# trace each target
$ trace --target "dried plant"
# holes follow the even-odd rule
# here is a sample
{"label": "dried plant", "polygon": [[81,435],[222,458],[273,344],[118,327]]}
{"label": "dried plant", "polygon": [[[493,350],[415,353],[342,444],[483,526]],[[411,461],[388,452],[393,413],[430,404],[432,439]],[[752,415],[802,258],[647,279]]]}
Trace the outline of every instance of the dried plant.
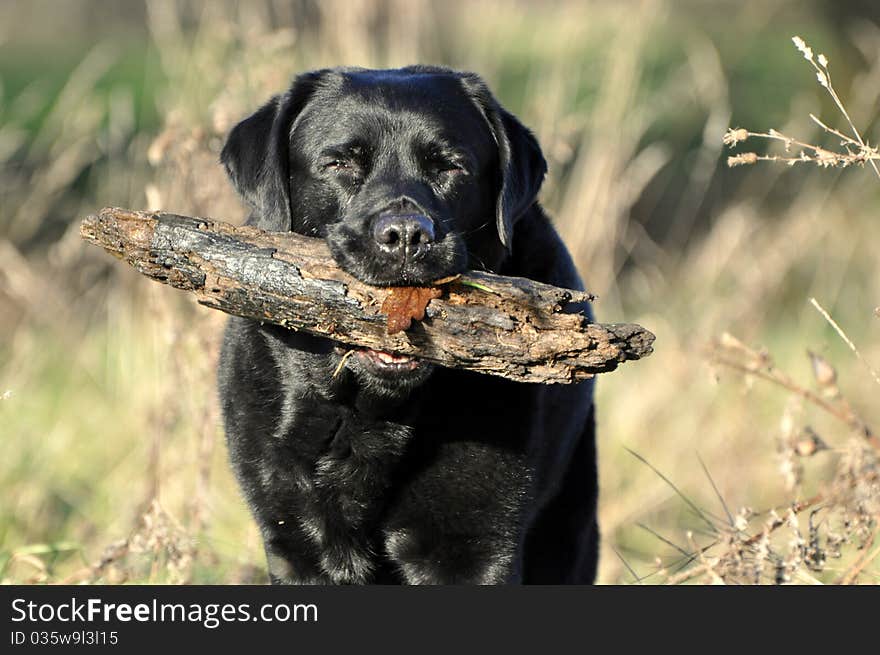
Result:
{"label": "dried plant", "polygon": [[119,584],[129,581],[145,581],[150,583],[183,584],[190,582],[195,551],[195,546],[186,529],[162,507],[158,500],[153,500],[139,519],[135,528],[127,538],[113,542],[106,546],[99,559],[90,565],[82,568],[60,581],[62,584],[87,583]]}
{"label": "dried plant", "polygon": [[[790,500],[781,506],[761,512],[742,507],[733,518],[728,512],[728,522],[712,520],[713,533],[710,543],[698,546],[691,532],[688,537],[691,546],[677,572],[661,566],[657,571],[670,585],[697,580],[709,583],[759,584],[818,583],[854,584],[867,577],[870,565],[880,554],[875,545],[880,529],[880,435],[873,430],[842,392],[837,369],[825,356],[807,350],[814,385],[808,387],[777,367],[768,350],[752,348],[726,332],[708,347],[706,354],[711,366],[741,372],[750,386],[753,380],[767,381],[791,394],[784,411],[777,440],[778,471]],[[800,37],[793,37],[793,43],[815,70],[817,79],[845,119],[851,135],[832,128],[811,113],[811,120],[828,134],[840,139],[840,150],[831,150],[785,135],[777,130],[754,132],[743,128],[729,129],[722,140],[729,148],[754,137],[783,143],[787,156],[761,155],[751,151],[728,157],[729,167],[765,161],[780,161],[788,164],[811,163],[823,168],[870,164],[880,178],[878,150],[863,139],[832,84],[828,59],[823,53],[817,56]],[[836,419],[850,436],[822,434],[799,418],[805,403]],[[880,377],[841,327],[814,297],[809,300],[879,385]],[[814,493],[804,493],[807,486],[814,488]],[[836,569],[832,562],[846,563]]]}
{"label": "dried plant", "polygon": [[764,132],[755,132],[742,128],[728,129],[723,138],[723,143],[731,148],[752,137],[781,142],[786,153],[792,153],[795,149],[797,154],[777,155],[761,155],[754,152],[744,152],[729,157],[727,161],[729,167],[752,164],[761,161],[783,162],[791,166],[801,163],[813,163],[820,167],[844,167],[869,163],[879,178],[880,172],[876,162],[880,157],[877,147],[869,145],[862,137],[833,86],[827,57],[822,53],[815,57],[812,50],[800,37],[796,36],[792,39],[796,47],[815,70],[818,83],[826,90],[845,119],[851,132],[851,136],[829,126],[814,115],[810,113],[811,120],[827,133],[839,139],[840,150],[831,150],[790,137],[774,129]]}
{"label": "dried plant", "polygon": [[[821,577],[836,574],[829,581],[841,584],[856,583],[879,554],[873,548],[880,529],[880,440],[845,398],[839,387],[837,370],[824,357],[808,351],[815,387],[810,389],[776,367],[768,351],[752,349],[728,333],[709,346],[707,357],[712,364],[741,372],[748,377],[766,380],[786,390],[800,402],[806,401],[838,420],[856,437],[833,449],[809,424],[797,428],[789,406],[783,414],[778,449],[780,464],[779,469],[785,488],[796,496],[788,504],[762,512],[743,507],[725,522],[710,519],[714,533],[708,545],[697,546],[692,533],[687,534],[692,549],[686,553],[685,568],[675,573],[662,566],[658,571],[670,585],[698,579],[708,583],[758,584],[821,583]],[[801,500],[805,463],[815,457],[835,457],[837,461],[831,478],[821,482],[819,492]],[[848,565],[842,570],[834,569],[828,562],[845,559],[848,554]]]}

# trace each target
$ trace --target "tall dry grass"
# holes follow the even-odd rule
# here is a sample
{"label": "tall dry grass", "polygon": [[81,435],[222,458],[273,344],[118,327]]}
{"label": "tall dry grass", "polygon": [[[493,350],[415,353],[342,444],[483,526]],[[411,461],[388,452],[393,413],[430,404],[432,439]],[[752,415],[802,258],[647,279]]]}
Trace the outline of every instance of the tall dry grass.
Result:
{"label": "tall dry grass", "polygon": [[[685,30],[682,7],[668,2],[514,4],[485,0],[464,6],[411,1],[320,3],[307,13],[297,3],[194,3],[169,0],[146,3],[149,37],[166,81],[157,100],[165,123],[157,135],[134,131],[130,97],[100,103],[94,90],[114,51],[100,42],[70,78],[33,143],[28,177],[4,166],[4,201],[0,216],[0,358],[0,428],[11,454],[0,463],[0,578],[23,582],[236,582],[265,580],[258,536],[229,472],[217,416],[213,374],[223,317],[108,262],[79,243],[75,219],[107,203],[240,220],[244,214],[216,162],[226,131],[302,70],[329,65],[397,66],[419,60],[478,70],[538,135],[552,167],[542,198],[568,244],[591,291],[600,294],[595,309],[601,320],[639,322],[658,334],[655,355],[598,380],[602,548],[601,583],[681,581],[778,582],[877,581],[870,523],[847,532],[817,503],[789,513],[818,494],[843,494],[843,480],[867,465],[850,425],[803,395],[807,390],[828,402],[804,352],[808,347],[835,365],[835,385],[850,408],[867,425],[878,424],[872,401],[878,392],[870,374],[807,299],[814,297],[836,320],[875,371],[880,354],[872,309],[880,303],[880,277],[872,246],[877,183],[862,171],[790,171],[785,167],[722,169],[722,136],[733,114],[728,65],[717,41],[698,25]],[[866,62],[849,88],[840,89],[855,125],[873,125],[880,92],[880,29],[865,23],[850,36]],[[668,215],[648,214],[669,225],[664,238],[636,211],[663,188],[666,172],[677,167],[685,177],[684,192]],[[782,131],[812,142],[825,131],[806,117],[816,103],[807,71]],[[706,359],[704,348],[725,331],[737,335],[743,375]],[[17,125],[29,106],[23,101],[0,122],[0,158],[19,157],[24,137]],[[700,121],[686,158],[662,131],[682,111]],[[99,153],[104,164],[88,196],[71,201],[66,192]],[[28,249],[46,219],[63,215],[70,225],[47,249]],[[701,221],[713,192],[721,184],[738,184],[734,199]],[[768,365],[762,347],[798,390],[759,380]],[[662,40],[675,42],[675,60],[659,75],[652,64]],[[815,572],[804,562],[820,523],[822,538],[823,569]],[[751,11],[728,20],[773,20],[772,10]],[[797,454],[813,433],[822,440],[810,457]]]}

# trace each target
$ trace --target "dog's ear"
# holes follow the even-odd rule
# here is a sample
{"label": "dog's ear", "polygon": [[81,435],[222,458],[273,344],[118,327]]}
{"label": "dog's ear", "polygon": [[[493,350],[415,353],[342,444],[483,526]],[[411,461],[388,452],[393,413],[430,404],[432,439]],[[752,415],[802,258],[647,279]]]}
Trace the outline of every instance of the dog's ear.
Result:
{"label": "dog's ear", "polygon": [[510,249],[514,225],[517,219],[534,204],[547,170],[547,165],[539,145],[532,132],[497,102],[481,78],[473,74],[465,74],[462,79],[465,88],[485,116],[497,145],[500,165],[501,183],[496,209],[497,227],[501,243]]}
{"label": "dog's ear", "polygon": [[289,176],[289,141],[291,127],[313,93],[321,76],[321,71],[299,75],[286,93],[274,97],[266,104],[232,129],[222,150],[220,158],[234,187],[239,194],[254,210],[247,222],[265,230],[274,231],[289,231],[291,227]]}

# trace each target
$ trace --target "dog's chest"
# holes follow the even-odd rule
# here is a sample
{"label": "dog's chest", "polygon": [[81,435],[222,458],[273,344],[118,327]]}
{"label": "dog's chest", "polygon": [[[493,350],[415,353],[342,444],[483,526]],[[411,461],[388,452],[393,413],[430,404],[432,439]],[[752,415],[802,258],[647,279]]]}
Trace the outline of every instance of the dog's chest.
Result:
{"label": "dog's chest", "polygon": [[310,399],[290,404],[290,414],[285,433],[279,436],[273,459],[275,471],[264,481],[265,491],[290,520],[283,523],[282,530],[297,530],[312,547],[321,569],[337,583],[364,582],[372,574],[374,554],[380,547],[379,523],[388,502],[388,495],[396,469],[413,435],[413,428],[401,422],[374,418],[346,405],[320,403]]}

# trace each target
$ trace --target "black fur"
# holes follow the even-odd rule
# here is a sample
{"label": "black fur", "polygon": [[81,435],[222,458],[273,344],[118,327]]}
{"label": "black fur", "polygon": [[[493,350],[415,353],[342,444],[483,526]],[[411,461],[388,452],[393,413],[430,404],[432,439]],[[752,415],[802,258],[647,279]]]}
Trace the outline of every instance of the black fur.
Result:
{"label": "black fur", "polygon": [[[328,340],[232,317],[226,331],[218,378],[231,461],[263,536],[273,583],[589,583],[594,579],[597,557],[597,489],[592,382],[567,387],[523,384],[474,373],[411,362],[393,366],[363,350],[350,357],[335,377],[344,349]],[[568,253],[535,199],[547,167],[534,136],[499,105],[477,75],[421,65],[397,70],[332,69],[309,73],[232,130],[221,157],[238,192],[254,208],[249,222],[268,230],[288,230],[325,239],[339,265],[367,283],[384,286],[425,284],[469,268],[481,268],[571,288],[583,288]]]}

